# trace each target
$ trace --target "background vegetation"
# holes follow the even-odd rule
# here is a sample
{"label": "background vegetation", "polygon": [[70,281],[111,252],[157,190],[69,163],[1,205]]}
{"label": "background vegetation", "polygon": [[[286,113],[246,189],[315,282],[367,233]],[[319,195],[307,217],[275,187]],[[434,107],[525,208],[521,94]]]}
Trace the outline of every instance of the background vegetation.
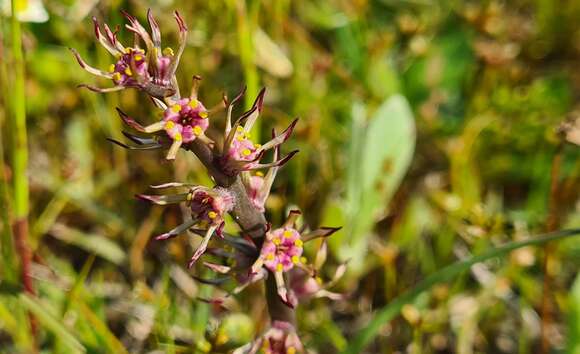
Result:
{"label": "background vegetation", "polygon": [[[448,265],[543,232],[580,226],[580,153],[577,146],[564,142],[560,133],[562,122],[580,117],[580,2],[572,0],[456,1],[401,0],[223,1],[20,0],[17,10],[23,25],[21,36],[13,36],[8,0],[1,0],[0,145],[2,232],[0,271],[0,353],[30,352],[36,345],[45,353],[224,352],[248,341],[265,328],[265,304],[256,300],[260,287],[249,288],[224,311],[195,299],[219,296],[217,289],[196,282],[189,273],[206,277],[203,266],[187,272],[185,266],[194,239],[183,237],[168,243],[150,241],[153,236],[178,224],[182,210],[152,207],[133,198],[150,185],[174,180],[208,184],[208,178],[196,159],[182,151],[174,164],[165,163],[161,152],[127,152],[105,141],[107,137],[123,140],[121,123],[114,110],[116,105],[145,122],[153,122],[153,104],[133,90],[99,96],[75,86],[97,80],[79,68],[66,47],[74,47],[94,65],[106,69],[113,59],[96,44],[90,19],[93,15],[113,25],[124,23],[119,11],[124,8],[143,20],[149,6],[159,19],[166,46],[176,42],[177,29],[170,12],[179,10],[191,30],[180,70],[186,88],[193,73],[203,76],[201,98],[209,107],[220,101],[223,91],[233,95],[245,82],[252,98],[263,85],[268,88],[260,135],[287,125],[295,115],[301,117],[296,133],[286,149],[299,148],[300,152],[282,171],[267,206],[274,225],[282,219],[288,205],[300,207],[310,225],[345,226],[331,241],[331,258],[323,275],[330,278],[336,265],[349,258],[349,271],[336,289],[349,295],[344,301],[316,300],[300,308],[299,331],[308,348],[317,353],[357,352],[363,328],[374,318],[376,333],[366,332],[366,353],[532,353],[543,344],[553,352],[580,353],[580,242],[573,238],[538,247],[521,247],[499,259],[484,262],[422,289],[378,323],[375,314],[426,277]],[[19,130],[18,52],[13,49],[17,37],[23,41],[30,186],[29,245],[34,254],[32,268],[37,297],[22,293],[18,276],[21,263],[10,234],[10,220],[22,210],[22,175],[14,166]],[[34,313],[38,327],[36,339],[31,333],[26,312]],[[127,30],[120,37],[130,40]]]}

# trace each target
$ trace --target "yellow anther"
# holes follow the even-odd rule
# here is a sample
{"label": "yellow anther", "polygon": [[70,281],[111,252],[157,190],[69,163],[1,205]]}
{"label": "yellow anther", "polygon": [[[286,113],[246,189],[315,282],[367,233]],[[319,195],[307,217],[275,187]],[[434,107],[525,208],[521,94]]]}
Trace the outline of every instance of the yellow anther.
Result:
{"label": "yellow anther", "polygon": [[295,348],[291,346],[287,348],[286,351],[287,354],[295,354],[297,353],[296,348]]}
{"label": "yellow anther", "polygon": [[122,77],[120,73],[119,72],[115,72],[112,76],[112,78],[113,80],[119,82],[117,81],[121,81]]}
{"label": "yellow anther", "polygon": [[199,104],[198,100],[194,99],[191,99],[188,104],[192,109],[195,109]]}
{"label": "yellow anther", "polygon": [[182,137],[181,133],[176,133],[173,138],[176,141],[182,141]]}
{"label": "yellow anther", "polygon": [[318,275],[317,277],[316,275],[315,280],[318,284],[322,284],[323,282],[322,277],[321,279]]}
{"label": "yellow anther", "polygon": [[283,270],[283,265],[280,263],[278,263],[276,267],[276,269],[279,273],[280,272]]}
{"label": "yellow anther", "polygon": [[255,175],[259,177],[263,177],[264,175],[264,173],[260,171],[257,171]]}
{"label": "yellow anther", "polygon": [[241,142],[241,141],[245,140],[244,139],[243,135],[238,135],[236,139]]}
{"label": "yellow anther", "polygon": [[307,263],[307,258],[305,257],[301,257],[300,259],[301,263]]}
{"label": "yellow anther", "polygon": [[297,264],[300,262],[300,257],[299,257],[295,255],[296,256],[293,256],[291,257],[292,263]]}
{"label": "yellow anther", "polygon": [[281,240],[279,238],[275,238],[271,241],[276,245],[280,245],[281,244]]}
{"label": "yellow anther", "polygon": [[127,76],[132,76],[132,72],[130,68],[128,66],[124,71]]}
{"label": "yellow anther", "polygon": [[270,253],[266,255],[266,260],[270,261],[273,260],[274,260],[275,257],[273,253]]}
{"label": "yellow anther", "polygon": [[249,156],[251,154],[251,150],[247,149],[245,149],[242,151],[242,155],[247,156]]}
{"label": "yellow anther", "polygon": [[199,113],[199,116],[204,119],[208,117],[208,115],[207,111],[203,111]]}
{"label": "yellow anther", "polygon": [[125,53],[130,54],[132,52],[132,48],[128,47],[126,48],[125,49]]}
{"label": "yellow anther", "polygon": [[141,61],[143,58],[143,56],[138,54],[139,55],[135,55],[134,57],[135,61]]}
{"label": "yellow anther", "polygon": [[228,342],[229,338],[224,332],[223,333],[221,330],[216,339],[216,344],[221,345],[222,345]]}
{"label": "yellow anther", "polygon": [[165,125],[165,129],[170,130],[174,128],[175,127],[175,123],[172,121],[167,121]]}
{"label": "yellow anther", "polygon": [[203,132],[202,128],[201,127],[196,125],[196,126],[193,127],[193,131],[194,135],[198,136],[202,134]]}
{"label": "yellow anther", "polygon": [[253,146],[257,149],[259,149],[263,146],[261,144],[257,143]]}
{"label": "yellow anther", "polygon": [[240,132],[240,133],[244,131],[243,127],[239,126],[238,126],[236,130],[238,131],[236,132]]}
{"label": "yellow anther", "polygon": [[215,219],[217,217],[217,213],[213,211],[209,211],[211,212],[208,212],[208,217],[211,219]]}
{"label": "yellow anther", "polygon": [[293,236],[293,232],[290,230],[285,230],[283,234],[285,236],[283,237],[289,238]]}
{"label": "yellow anther", "polygon": [[180,112],[182,108],[181,105],[177,104],[176,104],[172,106],[171,105],[171,110],[175,113],[176,113]]}
{"label": "yellow anther", "polygon": [[109,67],[109,72],[113,73],[114,72],[116,67],[115,64],[111,64]]}
{"label": "yellow anther", "polygon": [[298,239],[294,241],[295,246],[300,247],[304,246],[303,245],[303,241],[299,239]]}
{"label": "yellow anther", "polygon": [[166,47],[163,51],[163,55],[168,56],[173,56],[174,54],[173,49],[169,47]]}
{"label": "yellow anther", "polygon": [[193,197],[193,194],[192,193],[188,193],[186,197],[187,202],[188,201],[191,201]]}

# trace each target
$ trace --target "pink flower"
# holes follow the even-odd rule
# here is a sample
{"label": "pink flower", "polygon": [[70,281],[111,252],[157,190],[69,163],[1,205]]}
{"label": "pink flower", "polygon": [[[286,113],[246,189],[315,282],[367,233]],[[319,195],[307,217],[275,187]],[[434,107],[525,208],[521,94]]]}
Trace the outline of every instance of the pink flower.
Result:
{"label": "pink flower", "polygon": [[165,205],[186,202],[190,208],[192,218],[173,229],[156,237],[155,240],[164,240],[175,237],[196,225],[206,229],[205,235],[201,243],[192,256],[188,265],[190,269],[197,260],[206,250],[212,235],[216,233],[221,237],[224,224],[224,218],[225,214],[233,209],[235,201],[234,196],[227,190],[221,187],[209,188],[180,183],[169,183],[151,187],[156,188],[187,187],[191,189],[186,193],[167,195],[137,195],[138,198],[152,202],[159,205]]}
{"label": "pink flower", "polygon": [[297,122],[297,118],[279,135],[273,134],[272,139],[264,144],[260,144],[252,142],[250,132],[255,122],[262,110],[265,89],[262,89],[258,95],[251,109],[243,114],[232,124],[232,112],[234,104],[241,98],[245,91],[242,91],[235,99],[230,102],[225,101],[228,108],[226,117],[225,138],[222,150],[222,155],[220,161],[223,169],[226,174],[235,175],[240,172],[283,165],[299,151],[293,151],[283,158],[279,158],[271,163],[265,164],[259,162],[265,151],[278,147],[289,138]]}
{"label": "pink flower", "polygon": [[257,353],[261,350],[264,354],[291,354],[304,353],[304,348],[298,336],[294,327],[291,323],[283,321],[274,321],[271,327],[261,336],[251,343],[235,350],[232,354],[253,354]]}
{"label": "pink flower", "polygon": [[[93,17],[96,38],[109,53],[117,58],[116,62],[111,64],[107,72],[93,67],[87,64],[76,50],[70,48],[81,67],[92,74],[111,79],[115,86],[108,88],[100,88],[88,85],[80,85],[96,92],[111,92],[121,90],[125,88],[138,88],[157,98],[169,97],[179,92],[174,80],[175,72],[186,43],[187,29],[183,20],[176,11],[175,18],[180,31],[179,48],[176,54],[170,47],[161,50],[161,34],[157,23],[149,10],[147,16],[151,30],[151,34],[143,27],[135,17],[123,11],[123,14],[129,22],[125,27],[135,34],[135,43],[131,46],[125,46],[118,41],[117,36],[118,29],[113,32],[106,23],[102,29],[97,20]],[[140,48],[140,41],[145,42],[145,49]]]}

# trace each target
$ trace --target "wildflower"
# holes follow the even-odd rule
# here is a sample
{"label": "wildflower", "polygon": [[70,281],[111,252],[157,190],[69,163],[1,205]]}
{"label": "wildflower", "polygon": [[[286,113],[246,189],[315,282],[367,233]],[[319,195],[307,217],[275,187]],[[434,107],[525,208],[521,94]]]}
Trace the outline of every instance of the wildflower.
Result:
{"label": "wildflower", "polygon": [[[244,90],[231,102],[225,102],[228,108],[226,118],[225,137],[220,162],[225,173],[234,175],[242,171],[246,171],[272,167],[281,166],[290,160],[298,151],[293,151],[283,158],[279,158],[271,163],[263,164],[259,162],[265,151],[275,148],[285,142],[290,136],[297,122],[297,118],[279,135],[274,134],[271,140],[262,145],[255,143],[251,140],[251,130],[255,122],[262,110],[265,89],[262,89],[258,95],[251,109],[238,118],[232,126],[231,117],[234,104],[242,97]],[[242,127],[242,121],[246,122]]]}
{"label": "wildflower", "polygon": [[223,188],[219,187],[209,188],[179,183],[168,183],[161,185],[151,187],[154,188],[187,187],[191,189],[186,193],[167,195],[138,195],[137,197],[154,203],[160,205],[174,204],[182,202],[186,202],[190,209],[192,218],[173,229],[156,237],[155,240],[165,240],[176,236],[196,225],[206,229],[205,235],[200,245],[192,256],[188,265],[191,268],[196,261],[206,250],[211,237],[215,233],[222,237],[222,231],[224,224],[224,217],[226,213],[232,210],[235,202],[234,197],[230,192]]}
{"label": "wildflower", "polygon": [[[276,165],[269,169],[265,176],[261,171],[258,171],[253,175],[246,171],[241,173],[243,183],[244,183],[249,198],[253,205],[258,211],[263,212],[265,211],[265,203],[268,197],[279,167]],[[278,146],[274,148],[273,163],[274,163],[280,159],[280,150]]]}
{"label": "wildflower", "polygon": [[257,273],[264,267],[271,273],[273,273],[276,281],[278,295],[282,301],[292,308],[296,305],[288,295],[288,290],[285,283],[284,274],[295,268],[299,268],[310,274],[314,274],[314,268],[306,264],[307,260],[302,256],[304,243],[320,237],[328,237],[340,228],[323,228],[302,234],[297,229],[296,222],[301,213],[297,210],[293,210],[282,227],[267,232],[259,256],[251,268],[251,273]]}
{"label": "wildflower", "polygon": [[329,282],[324,283],[322,279],[319,275],[322,267],[326,260],[327,252],[327,240],[323,240],[316,254],[314,263],[312,267],[313,272],[311,273],[299,268],[292,269],[289,273],[288,281],[290,290],[289,301],[294,305],[300,301],[305,301],[314,298],[326,297],[332,300],[339,300],[344,298],[344,295],[326,290],[336,284],[346,271],[346,263],[340,264],[337,268],[333,277]]}
{"label": "wildflower", "polygon": [[294,327],[291,323],[283,321],[274,321],[269,329],[261,336],[253,342],[246,345],[235,350],[232,354],[254,354],[260,351],[265,354],[291,354],[304,353],[304,348],[298,336]]}
{"label": "wildflower", "polygon": [[118,109],[119,115],[126,124],[138,131],[145,133],[151,134],[164,131],[169,139],[171,140],[171,144],[167,154],[166,159],[171,160],[175,159],[178,150],[184,143],[186,144],[198,139],[208,144],[214,144],[205,134],[209,124],[209,116],[210,112],[206,109],[202,102],[198,100],[197,93],[198,84],[201,79],[199,76],[195,76],[190,98],[182,98],[176,101],[169,100],[170,105],[165,107],[163,115],[161,120],[148,126],[142,126],[123,112]]}
{"label": "wildflower", "polygon": [[[89,85],[80,85],[96,92],[109,92],[118,91],[127,88],[137,88],[143,90],[153,97],[162,98],[178,94],[178,88],[175,82],[175,72],[186,43],[187,27],[177,11],[174,15],[180,32],[179,48],[176,54],[170,47],[161,50],[161,34],[157,23],[149,10],[147,16],[151,31],[150,35],[135,17],[123,11],[123,14],[129,22],[125,27],[135,34],[135,43],[131,46],[125,47],[117,38],[118,28],[113,32],[108,25],[104,24],[102,29],[95,17],[93,19],[96,38],[105,49],[117,59],[106,71],[89,66],[75,49],[70,48],[81,67],[92,74],[112,80],[114,87],[100,88]],[[145,49],[139,48],[140,41],[145,42]]]}

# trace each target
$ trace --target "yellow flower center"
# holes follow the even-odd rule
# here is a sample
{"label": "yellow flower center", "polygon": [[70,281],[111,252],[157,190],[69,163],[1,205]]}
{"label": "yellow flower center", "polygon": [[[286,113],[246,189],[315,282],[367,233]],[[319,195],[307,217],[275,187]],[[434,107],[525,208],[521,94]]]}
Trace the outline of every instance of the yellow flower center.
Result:
{"label": "yellow flower center", "polygon": [[196,126],[193,127],[193,131],[194,135],[198,136],[202,134],[203,132],[202,128],[201,127],[196,125]]}

